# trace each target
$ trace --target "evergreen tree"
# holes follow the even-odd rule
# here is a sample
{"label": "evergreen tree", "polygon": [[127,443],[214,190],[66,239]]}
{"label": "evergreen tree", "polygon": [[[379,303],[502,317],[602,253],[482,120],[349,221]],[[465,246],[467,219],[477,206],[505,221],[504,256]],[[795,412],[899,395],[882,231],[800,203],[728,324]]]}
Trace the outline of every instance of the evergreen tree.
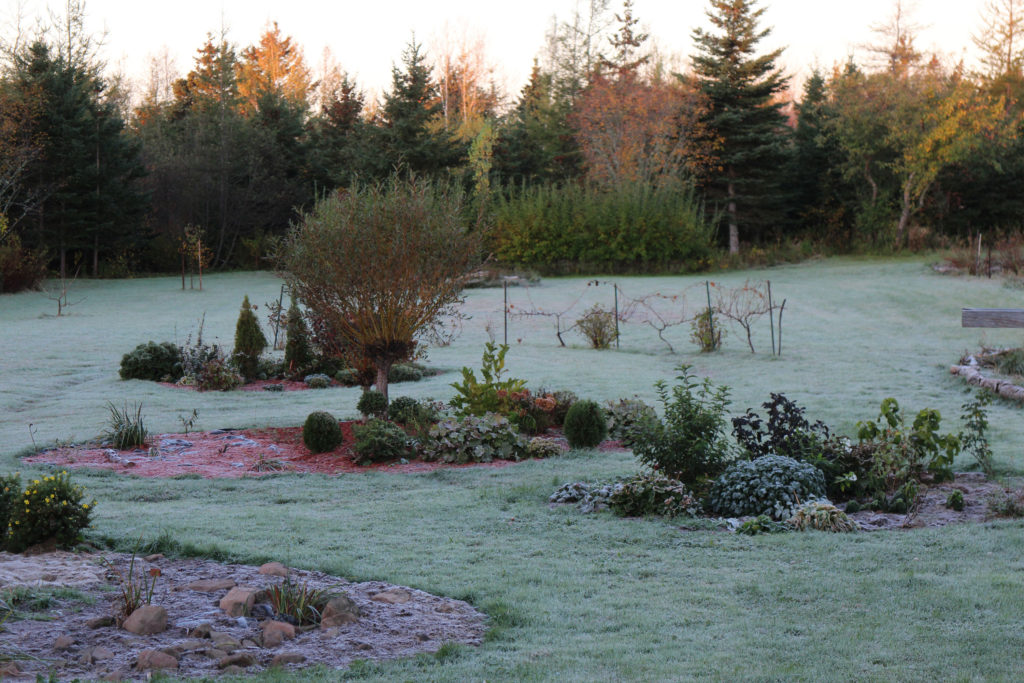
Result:
{"label": "evergreen tree", "polygon": [[387,176],[397,168],[431,176],[445,169],[459,164],[465,155],[464,146],[456,145],[442,127],[433,125],[441,116],[441,107],[436,86],[431,77],[431,70],[419,45],[413,38],[403,53],[401,70],[397,65],[392,68],[392,90],[386,94],[382,109],[382,127],[380,131],[384,153],[383,166],[377,169],[380,176]]}
{"label": "evergreen tree", "polygon": [[246,294],[244,298],[236,325],[233,354],[233,358],[241,374],[248,380],[254,379],[258,372],[259,359],[263,350],[267,345],[267,341],[260,327]]}
{"label": "evergreen tree", "polygon": [[308,326],[297,304],[294,295],[287,313],[287,321],[285,351],[285,364],[289,373],[300,372],[313,360],[313,353],[310,346]]}
{"label": "evergreen tree", "polygon": [[717,32],[710,33],[698,28],[692,33],[699,52],[692,58],[699,89],[709,101],[704,122],[721,141],[717,156],[722,172],[710,180],[709,194],[725,201],[729,248],[730,253],[739,253],[741,216],[748,237],[757,237],[759,228],[765,224],[766,212],[777,198],[778,170],[784,159],[786,144],[785,118],[780,111],[782,103],[773,100],[786,87],[786,80],[774,64],[783,50],[757,56],[757,44],[770,33],[770,29],[759,30],[758,23],[765,9],[755,8],[756,0],[710,0],[711,9],[706,13]]}

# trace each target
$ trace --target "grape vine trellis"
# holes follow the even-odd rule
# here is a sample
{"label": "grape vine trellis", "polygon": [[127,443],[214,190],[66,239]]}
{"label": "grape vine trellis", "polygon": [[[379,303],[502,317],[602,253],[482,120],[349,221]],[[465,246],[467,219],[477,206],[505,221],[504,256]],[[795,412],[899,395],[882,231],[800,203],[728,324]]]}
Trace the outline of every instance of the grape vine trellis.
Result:
{"label": "grape vine trellis", "polygon": [[[645,325],[651,328],[672,354],[678,352],[666,335],[667,330],[686,324],[693,324],[696,319],[710,309],[712,326],[720,325],[723,318],[742,329],[751,353],[755,353],[753,338],[753,326],[767,314],[769,319],[773,355],[782,355],[782,316],[787,302],[784,298],[780,304],[773,298],[770,281],[747,281],[741,286],[730,288],[712,281],[698,283],[674,294],[655,292],[632,296],[614,281],[592,280],[587,282],[587,287],[612,287],[612,305],[606,309],[615,325],[614,338],[617,349],[620,325],[633,324]],[[532,298],[530,285],[514,289],[523,295],[512,297],[512,290],[505,288],[503,295],[506,338],[509,321],[530,318],[547,318],[553,321],[555,334],[560,346],[567,346],[565,335],[579,328],[584,315],[579,306],[587,293],[584,289],[568,304],[544,308],[537,305]],[[690,300],[700,302],[691,307]]]}

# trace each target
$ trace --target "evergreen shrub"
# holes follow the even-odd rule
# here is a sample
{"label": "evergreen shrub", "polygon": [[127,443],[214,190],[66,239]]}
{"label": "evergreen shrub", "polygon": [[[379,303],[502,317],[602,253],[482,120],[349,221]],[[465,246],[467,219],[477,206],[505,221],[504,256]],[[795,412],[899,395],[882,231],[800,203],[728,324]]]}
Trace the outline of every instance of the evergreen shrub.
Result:
{"label": "evergreen shrub", "polygon": [[342,431],[335,417],[326,411],[316,411],[308,415],[303,427],[302,435],[304,444],[313,453],[321,453],[333,450],[341,444],[343,439]]}
{"label": "evergreen shrub", "polygon": [[241,375],[247,380],[255,379],[259,370],[259,358],[267,344],[267,340],[262,331],[246,294],[244,298],[236,325],[233,354],[232,358]]}
{"label": "evergreen shrub", "polygon": [[562,428],[571,448],[592,448],[598,445],[607,435],[607,424],[604,410],[595,402],[587,400],[577,401],[568,411]]}
{"label": "evergreen shrub", "polygon": [[178,346],[170,342],[157,343],[151,341],[139,345],[130,352],[122,356],[119,373],[121,380],[137,379],[155,381],[168,381],[173,382],[182,376],[182,351]]}

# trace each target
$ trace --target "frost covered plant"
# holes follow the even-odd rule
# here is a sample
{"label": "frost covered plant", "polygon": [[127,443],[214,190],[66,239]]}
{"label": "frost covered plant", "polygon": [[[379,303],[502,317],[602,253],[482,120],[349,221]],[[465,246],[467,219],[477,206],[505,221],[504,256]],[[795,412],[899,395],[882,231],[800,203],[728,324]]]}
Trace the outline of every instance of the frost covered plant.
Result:
{"label": "frost covered plant", "polygon": [[71,548],[81,538],[81,530],[89,526],[91,513],[97,501],[83,502],[84,489],[71,483],[67,473],[63,471],[57,474],[31,480],[15,503],[9,522],[8,551],[17,552],[50,539],[54,539],[58,548]]}
{"label": "frost covered plant", "polygon": [[734,517],[764,514],[776,520],[786,520],[793,516],[802,504],[825,496],[825,483],[823,474],[814,466],[783,456],[767,455],[751,461],[736,461],[716,480],[709,493],[708,500],[710,509],[717,514]]}
{"label": "frost covered plant", "polygon": [[605,406],[608,428],[608,437],[617,440],[627,447],[631,445],[634,433],[644,420],[657,419],[657,414],[654,408],[636,397],[630,398],[621,398],[616,401],[607,401]]}
{"label": "frost covered plant", "polygon": [[121,450],[144,446],[147,436],[147,431],[143,423],[141,403],[133,405],[134,410],[129,408],[127,402],[120,409],[111,402],[108,402],[107,407],[110,414],[106,435],[116,449]]}
{"label": "frost covered plant", "polygon": [[827,501],[810,501],[801,506],[787,522],[797,531],[815,530],[840,533],[857,531],[860,527],[843,512]]}
{"label": "frost covered plant", "polygon": [[310,389],[317,389],[328,388],[332,382],[326,374],[318,373],[305,376],[304,382]]}
{"label": "frost covered plant", "polygon": [[639,474],[615,484],[608,500],[609,507],[617,514],[624,516],[636,516],[655,515],[673,517],[681,515],[696,516],[701,513],[701,504],[688,490],[685,485],[678,481],[658,474]]}
{"label": "frost covered plant", "polygon": [[490,462],[494,460],[520,460],[526,452],[526,443],[509,420],[501,415],[490,413],[480,417],[468,416],[461,419],[445,419],[431,427],[428,435],[421,444],[421,457],[425,460],[451,463]]}
{"label": "frost covered plant", "polygon": [[526,449],[526,457],[540,459],[552,457],[560,455],[563,452],[561,446],[557,440],[547,437],[536,436],[532,438],[528,443]]}

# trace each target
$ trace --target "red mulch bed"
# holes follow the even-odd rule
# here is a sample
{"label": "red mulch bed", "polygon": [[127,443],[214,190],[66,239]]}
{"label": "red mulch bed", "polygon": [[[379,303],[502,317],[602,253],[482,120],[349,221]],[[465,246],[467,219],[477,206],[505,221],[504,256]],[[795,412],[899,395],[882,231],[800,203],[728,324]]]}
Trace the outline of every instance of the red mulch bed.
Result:
{"label": "red mulch bed", "polygon": [[[282,385],[285,392],[291,391],[310,390],[310,387],[303,381],[281,380],[255,380],[238,387],[237,390],[246,391],[262,391],[264,386],[269,385]],[[185,386],[170,382],[158,382],[159,385],[170,388],[193,391],[197,391],[196,386]],[[345,386],[331,379],[331,387],[341,387]]]}
{"label": "red mulch bed", "polygon": [[149,437],[150,448],[122,451],[93,444],[87,444],[51,449],[23,459],[25,463],[47,463],[69,468],[83,467],[109,469],[122,473],[148,477],[170,477],[186,474],[197,474],[206,478],[230,478],[261,475],[276,471],[285,471],[327,474],[356,473],[374,471],[401,473],[426,472],[441,468],[485,467],[503,467],[511,465],[512,461],[460,465],[419,461],[383,463],[366,466],[358,465],[352,449],[352,422],[341,422],[344,443],[331,452],[313,454],[302,444],[302,427],[252,429],[248,430],[216,430],[212,432],[191,432],[187,434],[162,434]]}

